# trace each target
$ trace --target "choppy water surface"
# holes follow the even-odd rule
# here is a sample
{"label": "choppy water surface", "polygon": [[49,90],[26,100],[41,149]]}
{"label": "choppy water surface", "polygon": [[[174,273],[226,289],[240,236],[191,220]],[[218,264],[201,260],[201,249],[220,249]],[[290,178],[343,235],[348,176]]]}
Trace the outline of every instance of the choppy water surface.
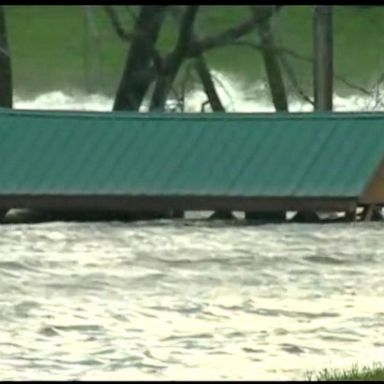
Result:
{"label": "choppy water surface", "polygon": [[131,223],[55,223],[1,226],[0,249],[0,379],[28,380],[41,379],[212,379],[301,379],[309,370],[384,360],[384,309],[382,305],[384,293],[384,223],[369,224],[301,225],[297,224],[250,226],[241,222],[236,224],[214,223],[192,220],[183,220],[178,222],[164,221]]}
{"label": "choppy water surface", "polygon": [[[163,221],[127,224],[117,223],[59,223],[0,226],[0,380],[75,379],[79,380],[202,379],[303,379],[307,371],[382,361],[384,356],[384,302],[384,224],[286,225],[247,226],[243,223],[212,223],[188,220],[175,222]],[[111,110],[112,100],[101,96],[73,97],[57,91],[29,100],[16,98],[15,108]],[[224,77],[224,82],[234,96],[233,101],[223,99],[229,111],[271,111],[270,101],[262,102],[253,92],[248,101],[244,89]],[[354,96],[342,99],[335,96],[335,110],[367,110],[371,101]],[[196,92],[189,100],[189,111],[198,111],[205,98]],[[308,106],[292,105],[292,110],[308,110]]]}

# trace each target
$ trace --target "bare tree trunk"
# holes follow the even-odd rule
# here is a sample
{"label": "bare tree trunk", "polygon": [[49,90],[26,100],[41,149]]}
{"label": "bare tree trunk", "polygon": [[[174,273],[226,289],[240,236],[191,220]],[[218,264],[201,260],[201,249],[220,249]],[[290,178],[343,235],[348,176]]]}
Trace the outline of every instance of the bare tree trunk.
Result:
{"label": "bare tree trunk", "polygon": [[175,49],[167,58],[164,62],[162,72],[158,77],[152,97],[150,108],[152,110],[162,110],[164,109],[167,97],[170,91],[174,80],[185,58],[192,40],[193,34],[193,26],[199,7],[200,6],[187,6],[181,21],[178,40]]}
{"label": "bare tree trunk", "polygon": [[[314,105],[315,111],[328,111],[332,110],[333,79],[333,72],[332,47],[333,43],[332,18],[332,6],[314,6],[313,32],[314,40],[314,64],[313,68],[314,82]],[[319,217],[317,213],[313,211],[298,211],[292,221],[310,222]]]}
{"label": "bare tree trunk", "polygon": [[0,8],[0,107],[12,108],[12,80],[11,63],[11,59],[7,36],[6,26],[5,19],[5,11],[4,6],[1,5]]}
{"label": "bare tree trunk", "polygon": [[201,54],[196,57],[195,63],[195,67],[197,72],[199,76],[205,92],[212,109],[212,111],[217,112],[225,112],[225,109],[218,95],[213,81],[210,72],[209,68],[205,60],[204,56]]}
{"label": "bare tree trunk", "polygon": [[314,6],[314,65],[313,69],[314,73],[314,95],[315,111],[329,111],[333,109],[333,39],[332,16],[332,6]]}
{"label": "bare tree trunk", "polygon": [[[124,30],[113,6],[103,6],[117,35],[124,41],[132,42],[115,100],[114,110],[138,110],[151,83],[156,80],[155,88],[151,102],[151,109],[164,109],[166,98],[172,86],[174,80],[184,60],[192,58],[206,51],[227,45],[246,35],[256,28],[258,17],[252,14],[250,18],[224,30],[214,35],[208,36],[201,40],[191,40],[194,20],[199,6],[186,6],[186,11],[182,12],[178,42],[174,51],[163,59],[158,53],[155,47],[156,41],[168,6],[142,6],[136,19],[134,33]],[[271,7],[275,9],[280,7]]]}
{"label": "bare tree trunk", "polygon": [[134,31],[135,38],[133,40],[128,54],[123,73],[117,92],[113,108],[115,110],[138,110],[142,102],[148,88],[153,79],[154,74],[152,65],[153,61],[153,54],[158,37],[164,18],[166,14],[167,6],[158,6],[146,5],[141,7],[135,26]]}
{"label": "bare tree trunk", "polygon": [[260,47],[267,75],[270,90],[273,103],[275,107],[276,111],[288,111],[288,107],[287,94],[280,65],[276,47],[274,40],[273,34],[271,29],[270,20],[276,9],[274,6],[256,6],[252,7],[254,14],[260,14],[260,18],[257,27],[258,32],[260,39]]}

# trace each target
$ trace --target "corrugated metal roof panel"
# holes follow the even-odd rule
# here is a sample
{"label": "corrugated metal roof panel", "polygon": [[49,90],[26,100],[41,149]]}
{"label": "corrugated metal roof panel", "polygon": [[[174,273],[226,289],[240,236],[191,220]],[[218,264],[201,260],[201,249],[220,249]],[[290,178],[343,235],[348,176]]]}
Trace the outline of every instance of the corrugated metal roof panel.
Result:
{"label": "corrugated metal roof panel", "polygon": [[384,154],[384,114],[291,114],[287,115],[267,114],[182,114],[86,113],[14,111],[0,111],[0,194],[90,194],[230,196],[321,197],[353,197],[361,194]]}

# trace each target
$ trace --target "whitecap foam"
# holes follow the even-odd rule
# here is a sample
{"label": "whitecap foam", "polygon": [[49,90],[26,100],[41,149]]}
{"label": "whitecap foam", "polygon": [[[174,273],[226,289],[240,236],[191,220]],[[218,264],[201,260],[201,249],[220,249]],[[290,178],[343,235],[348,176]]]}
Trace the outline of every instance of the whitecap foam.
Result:
{"label": "whitecap foam", "polygon": [[[272,104],[268,87],[265,82],[259,81],[249,84],[243,80],[231,74],[220,72],[213,70],[211,73],[216,86],[217,92],[227,112],[274,112],[275,108]],[[30,98],[15,96],[14,108],[19,109],[77,110],[84,111],[112,111],[113,98],[99,94],[88,94],[79,92],[71,93],[66,93],[60,90],[40,94]],[[341,96],[337,93],[334,94],[334,111],[359,111],[363,112],[384,110],[384,107],[377,98],[377,92],[369,96],[355,93],[348,96]],[[183,111],[188,112],[211,112],[209,105],[203,106],[207,101],[207,97],[200,86],[196,86],[187,92]],[[289,112],[313,112],[313,106],[307,102],[290,97],[289,104]],[[148,111],[148,101],[145,101],[140,109],[141,113]],[[172,110],[175,104],[175,100],[168,100],[168,110]]]}

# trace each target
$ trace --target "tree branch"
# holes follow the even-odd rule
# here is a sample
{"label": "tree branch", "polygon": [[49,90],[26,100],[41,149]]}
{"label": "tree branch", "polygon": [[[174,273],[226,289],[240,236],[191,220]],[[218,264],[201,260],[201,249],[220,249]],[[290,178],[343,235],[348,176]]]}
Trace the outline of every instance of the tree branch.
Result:
{"label": "tree branch", "polygon": [[135,34],[135,38],[132,39],[126,59],[122,76],[117,91],[113,108],[115,110],[122,110],[126,109],[133,110],[138,110],[149,87],[152,82],[157,70],[157,74],[161,72],[161,66],[154,54],[156,45],[161,28],[169,6],[162,6],[149,5],[147,6],[141,6],[139,12],[134,28]]}
{"label": "tree branch", "polygon": [[279,53],[275,48],[276,44],[275,43],[270,21],[275,12],[275,6],[250,6],[251,11],[258,21],[257,24],[257,30],[259,35],[261,51],[263,59],[272,101],[276,111],[283,111],[288,112],[288,98],[279,60]]}
{"label": "tree branch", "polygon": [[[346,79],[344,76],[336,73],[334,73],[334,79],[338,80],[352,89],[356,90],[364,94],[369,95],[372,93],[360,85],[355,84]],[[313,58],[301,55],[294,51],[288,48],[280,46],[276,46],[274,50],[279,51],[282,53],[285,53],[289,55],[298,60],[309,63],[313,63]],[[231,45],[243,46],[259,50],[263,49],[260,44],[242,40],[243,41],[236,41],[231,43]]]}
{"label": "tree branch", "polygon": [[211,36],[201,40],[196,40],[192,43],[187,52],[186,55],[189,58],[194,57],[199,54],[220,46],[224,46],[229,44],[254,30],[256,26],[256,21],[255,17],[251,17],[250,19],[238,25],[228,29],[214,36]]}
{"label": "tree branch", "polygon": [[200,6],[187,6],[180,23],[178,39],[174,50],[165,58],[161,74],[155,86],[151,102],[150,110],[157,109],[163,109],[165,104],[166,98],[170,88],[185,57],[185,55],[192,40],[194,23],[199,7]]}
{"label": "tree branch", "polygon": [[314,105],[314,101],[308,96],[305,93],[300,86],[297,78],[285,55],[281,55],[280,57],[280,61],[288,76],[293,86],[299,95],[304,101],[310,103],[308,104]]}
{"label": "tree branch", "polygon": [[251,17],[247,20],[225,30],[216,35],[210,36],[200,40],[194,40],[191,44],[186,54],[186,58],[191,58],[195,57],[199,54],[210,50],[216,48],[231,44],[235,41],[248,34],[256,28],[258,24],[262,23],[268,20],[283,7],[281,6],[258,6],[255,8],[260,8],[262,12],[252,12]]}
{"label": "tree branch", "polygon": [[225,112],[225,109],[217,93],[216,88],[211,76],[209,68],[207,64],[203,55],[198,55],[195,62],[195,67],[197,72],[199,76],[205,92],[207,96],[213,112]]}
{"label": "tree branch", "polygon": [[175,66],[177,66],[183,59],[188,49],[192,39],[194,22],[199,8],[199,6],[188,6],[182,18],[179,31],[179,37],[174,50],[169,56],[167,60]]}
{"label": "tree branch", "polygon": [[134,36],[135,35],[131,32],[126,31],[122,26],[117,13],[114,7],[112,6],[102,6],[104,10],[108,16],[111,22],[111,24],[115,32],[119,38],[125,41],[130,41]]}
{"label": "tree branch", "polygon": [[117,36],[121,39],[127,42],[131,42],[137,38],[141,43],[146,45],[149,49],[153,59],[155,66],[154,66],[157,71],[161,71],[162,66],[163,64],[163,60],[159,53],[155,48],[148,40],[147,36],[144,34],[134,32],[126,31],[122,26],[122,24],[114,7],[112,6],[102,6],[108,16],[111,22],[111,24]]}

